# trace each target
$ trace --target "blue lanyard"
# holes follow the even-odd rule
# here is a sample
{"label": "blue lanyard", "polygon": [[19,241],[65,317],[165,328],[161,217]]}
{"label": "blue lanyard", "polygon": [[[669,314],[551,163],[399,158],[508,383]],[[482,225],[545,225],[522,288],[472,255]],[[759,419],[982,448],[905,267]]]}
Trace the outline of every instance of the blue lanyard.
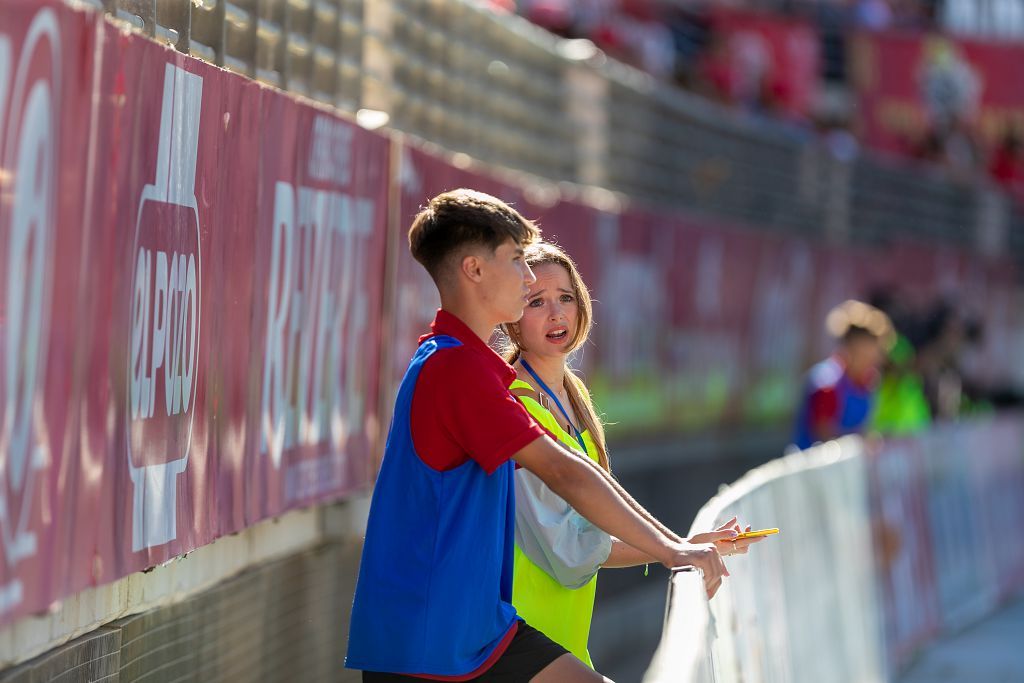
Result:
{"label": "blue lanyard", "polygon": [[570,418],[567,412],[555,394],[535,372],[525,359],[520,358],[520,362],[530,375],[537,383],[542,390],[552,399],[567,421],[568,425],[572,431],[574,437],[581,447],[584,453],[589,455],[582,434]]}

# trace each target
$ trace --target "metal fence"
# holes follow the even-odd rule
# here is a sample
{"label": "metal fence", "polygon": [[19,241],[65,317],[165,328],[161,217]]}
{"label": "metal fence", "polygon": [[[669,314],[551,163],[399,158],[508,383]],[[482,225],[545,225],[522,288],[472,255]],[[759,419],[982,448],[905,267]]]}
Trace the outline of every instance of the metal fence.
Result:
{"label": "metal fence", "polygon": [[497,166],[526,172],[542,179],[601,187],[653,204],[681,207],[760,227],[845,242],[881,242],[905,238],[948,242],[998,254],[1010,247],[1023,254],[1013,228],[1024,221],[1001,194],[979,181],[957,181],[928,166],[884,162],[862,153],[854,159],[837,159],[809,131],[726,109],[657,82],[645,74],[605,58],[585,42],[560,40],[515,16],[499,15],[464,0],[91,0],[108,13],[183,51],[266,83],[325,102],[349,112],[372,111],[396,129]]}
{"label": "metal fence", "polygon": [[774,460],[750,471],[702,506],[689,533],[714,527],[734,516],[760,526],[779,526],[781,533],[751,548],[749,554],[725,559],[730,573],[709,605],[698,573],[674,574],[671,581],[661,641],[644,679],[645,683],[739,683],[747,681],[812,681],[824,683],[871,683],[886,680],[881,611],[878,601],[869,499],[868,464],[861,438],[847,437]]}
{"label": "metal fence", "polygon": [[708,601],[701,573],[692,567],[673,568],[669,582],[662,638],[644,678],[644,683],[700,683],[713,682],[713,663],[710,656],[713,638],[713,631]]}
{"label": "metal fence", "polygon": [[678,204],[752,224],[808,233],[820,232],[824,219],[820,202],[808,201],[800,189],[801,168],[814,149],[793,140],[794,132],[780,127],[746,125],[742,114],[726,110],[681,92],[653,87],[645,93],[620,75],[613,74],[609,102],[610,129],[607,186],[635,197],[662,204]]}
{"label": "metal fence", "polygon": [[407,0],[391,3],[391,42],[387,45],[384,59],[391,58],[390,114],[393,126],[455,151],[465,152],[474,157],[548,178],[574,180],[576,161],[570,120],[564,113],[566,60],[557,54],[558,39],[516,17],[500,17],[457,1]]}
{"label": "metal fence", "polygon": [[645,683],[739,683],[747,681],[813,681],[817,683],[867,683],[900,679],[924,647],[996,612],[1024,588],[1024,552],[1003,542],[998,529],[1024,518],[1024,463],[1020,456],[1024,422],[1020,414],[1006,414],[936,425],[925,432],[881,442],[849,436],[785,456],[755,468],[703,505],[688,533],[708,530],[733,517],[761,526],[778,526],[782,531],[743,555],[726,559],[730,575],[709,604],[696,572],[672,575],[661,642],[644,679]]}

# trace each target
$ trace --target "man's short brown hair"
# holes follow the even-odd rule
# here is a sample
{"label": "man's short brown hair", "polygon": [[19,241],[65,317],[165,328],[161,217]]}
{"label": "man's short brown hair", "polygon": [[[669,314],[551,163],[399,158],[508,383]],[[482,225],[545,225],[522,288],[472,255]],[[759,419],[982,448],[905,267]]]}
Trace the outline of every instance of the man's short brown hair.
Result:
{"label": "man's short brown hair", "polygon": [[449,258],[472,246],[484,246],[492,251],[509,239],[523,247],[539,239],[540,232],[536,225],[500,199],[484,193],[467,189],[458,189],[437,195],[415,217],[408,235],[411,254],[437,282]]}

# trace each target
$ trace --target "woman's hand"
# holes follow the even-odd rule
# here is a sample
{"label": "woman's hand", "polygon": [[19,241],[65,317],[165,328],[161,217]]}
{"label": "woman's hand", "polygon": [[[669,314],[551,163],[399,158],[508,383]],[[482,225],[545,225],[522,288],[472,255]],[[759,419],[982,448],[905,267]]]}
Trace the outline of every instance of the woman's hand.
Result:
{"label": "woman's hand", "polygon": [[675,544],[670,548],[668,556],[660,562],[669,569],[676,567],[691,566],[701,570],[708,598],[712,598],[720,587],[724,577],[730,575],[715,545],[705,543],[697,545],[686,542]]}
{"label": "woman's hand", "polygon": [[[734,517],[713,531],[696,534],[687,541],[692,544],[713,543],[721,555],[727,556],[747,553],[750,546],[764,539],[764,537],[737,540],[733,540],[742,530],[737,518]],[[744,531],[750,531],[752,527],[748,525]]]}

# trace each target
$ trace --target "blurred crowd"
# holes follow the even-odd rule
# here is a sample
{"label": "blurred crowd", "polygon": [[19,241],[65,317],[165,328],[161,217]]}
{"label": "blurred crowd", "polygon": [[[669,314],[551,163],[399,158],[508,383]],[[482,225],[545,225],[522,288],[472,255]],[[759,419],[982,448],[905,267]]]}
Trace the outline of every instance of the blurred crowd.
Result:
{"label": "blurred crowd", "polygon": [[950,421],[965,415],[991,411],[995,404],[1008,400],[1006,396],[980,382],[972,372],[972,365],[981,351],[983,340],[983,329],[979,319],[967,313],[948,300],[939,300],[917,310],[898,297],[880,290],[871,297],[871,303],[885,312],[893,324],[894,336],[881,365],[873,427],[881,433],[898,434],[916,431],[924,428],[934,421]]}
{"label": "blurred crowd", "polygon": [[[508,11],[516,11],[533,22],[563,37],[589,39],[608,54],[666,80],[675,80],[681,85],[709,90],[719,97],[728,98],[731,84],[724,83],[721,71],[722,32],[714,23],[715,10],[747,10],[766,13],[771,16],[804,18],[818,29],[824,54],[823,75],[826,79],[842,79],[844,70],[841,34],[851,29],[883,30],[893,28],[928,28],[935,25],[937,0],[688,0],[684,2],[667,2],[654,0],[490,0],[489,4]],[[771,98],[771,83],[765,85],[763,96]]]}
{"label": "blurred crowd", "polygon": [[[562,37],[588,39],[609,55],[659,78],[751,115],[766,116],[788,123],[797,134],[818,137],[840,158],[847,159],[859,153],[861,144],[852,115],[850,32],[902,29],[924,32],[941,27],[945,5],[955,0],[614,0],[480,0],[499,11],[514,12]],[[920,76],[920,96],[928,118],[900,143],[900,155],[945,168],[955,179],[970,181],[986,176],[1024,201],[1024,131],[1011,127],[982,137],[975,117],[983,76],[976,73],[951,41],[929,40],[929,65]],[[749,26],[757,15],[806,27],[808,45],[799,50],[815,52],[807,62],[816,73],[802,73],[799,58],[771,56],[783,43],[791,53],[800,36],[792,27],[775,39],[750,40],[749,35],[775,29]],[[736,13],[746,16],[737,29]]]}
{"label": "blurred crowd", "polygon": [[979,320],[948,300],[938,300],[926,306],[915,307],[889,289],[876,291],[869,299],[870,303],[849,300],[831,310],[824,325],[836,344],[831,355],[809,369],[799,404],[793,443],[801,449],[851,433],[876,433],[885,436],[902,436],[922,432],[935,422],[947,422],[1020,403],[1022,398],[1010,387],[982,380],[977,365],[982,356],[983,329]]}

